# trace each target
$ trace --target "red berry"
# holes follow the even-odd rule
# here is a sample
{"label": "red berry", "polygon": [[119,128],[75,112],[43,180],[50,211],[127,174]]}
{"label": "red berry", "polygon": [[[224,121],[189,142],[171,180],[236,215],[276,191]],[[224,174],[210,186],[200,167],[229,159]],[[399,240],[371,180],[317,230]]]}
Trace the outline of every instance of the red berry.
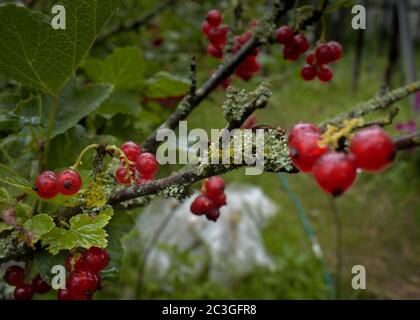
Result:
{"label": "red berry", "polygon": [[312,54],[307,55],[306,60],[307,64],[312,65],[314,65],[315,61],[315,57],[314,53],[310,53]]}
{"label": "red berry", "polygon": [[97,289],[99,284],[98,279],[95,275],[95,273],[90,271],[73,271],[70,275],[67,282],[67,288],[73,293],[77,295],[82,295],[92,293]]}
{"label": "red berry", "polygon": [[38,196],[44,199],[48,199],[52,198],[56,196],[58,192],[57,189],[57,179],[55,173],[50,171],[47,171],[42,173],[36,178],[34,190],[37,192]]}
{"label": "red berry", "polygon": [[235,74],[240,78],[245,81],[249,81],[252,77],[252,72],[246,68],[241,65],[235,70]]}
{"label": "red berry", "polygon": [[343,153],[335,152],[329,152],[318,159],[313,168],[313,174],[319,186],[326,192],[334,196],[337,196],[343,193],[352,186],[357,176],[357,169],[353,158]]}
{"label": "red berry", "polygon": [[286,46],[291,46],[293,45],[295,41],[294,32],[292,28],[288,26],[282,26],[276,30],[276,38],[277,42],[282,44]]}
{"label": "red berry", "polygon": [[213,45],[215,44],[210,43],[207,48],[207,51],[208,55],[215,57],[219,59],[223,57],[223,51],[220,47]]}
{"label": "red berry", "polygon": [[343,50],[342,45],[335,41],[332,41],[328,43],[328,45],[331,49],[333,53],[334,61],[341,59],[343,52]]}
{"label": "red berry", "polygon": [[317,159],[328,151],[328,147],[319,145],[320,138],[320,134],[310,133],[304,133],[293,138],[289,144],[290,156],[293,164],[300,170],[304,172],[311,172],[313,166]]}
{"label": "red berry", "polygon": [[73,296],[71,292],[67,289],[65,288],[63,289],[59,289],[57,293],[57,299],[60,300],[73,300]]}
{"label": "red berry", "polygon": [[208,34],[208,38],[211,43],[217,47],[220,47],[225,45],[226,41],[226,34],[223,28],[211,28]]}
{"label": "red berry", "polygon": [[329,82],[332,80],[333,76],[333,72],[331,68],[327,66],[323,66],[319,68],[317,74],[318,79],[322,82]]}
{"label": "red berry", "polygon": [[206,214],[207,219],[211,221],[216,222],[220,216],[220,212],[219,209],[215,208],[213,209],[207,213]]}
{"label": "red berry", "polygon": [[201,27],[202,32],[206,35],[207,35],[211,28],[211,26],[207,20],[206,20],[202,22]]}
{"label": "red berry", "polygon": [[158,171],[159,167],[158,168],[158,163],[156,158],[153,154],[149,153],[143,153],[137,157],[136,162],[136,167],[138,171],[143,178],[151,179],[154,178]]}
{"label": "red berry", "polygon": [[212,27],[216,27],[219,26],[222,20],[222,16],[219,10],[214,9],[207,12],[207,20]]}
{"label": "red berry", "polygon": [[310,45],[310,44],[307,38],[302,34],[299,34],[294,37],[295,44],[297,46],[298,50],[301,54],[306,52],[309,49]]}
{"label": "red berry", "polygon": [[299,58],[300,54],[297,48],[298,47],[292,46],[294,47],[284,47],[283,52],[283,58],[286,60],[295,61]]}
{"label": "red berry", "polygon": [[355,156],[357,166],[363,170],[373,172],[383,171],[393,160],[396,153],[396,147],[391,137],[379,126],[375,126],[373,127],[367,128],[360,131],[352,138],[350,145],[350,150]]}
{"label": "red berry", "polygon": [[205,194],[212,200],[217,197],[224,192],[225,184],[224,180],[220,177],[218,176],[214,176],[207,179],[204,184]]}
{"label": "red berry", "polygon": [[92,247],[82,253],[79,259],[77,259],[74,265],[74,269],[77,271],[90,271],[94,273],[98,273],[107,267],[109,260],[109,256],[106,250],[102,249],[98,247]]}
{"label": "red berry", "polygon": [[306,81],[310,81],[314,79],[315,78],[317,74],[317,70],[315,66],[307,64],[302,68],[300,72],[302,79]]}
{"label": "red berry", "polygon": [[125,142],[121,147],[121,149],[125,154],[129,161],[135,161],[138,155],[140,155],[142,150],[140,146],[134,142],[130,141],[127,142]]}
{"label": "red berry", "polygon": [[15,288],[14,292],[14,296],[16,300],[31,300],[33,296],[33,290],[31,286],[32,285],[25,284],[21,284]]}
{"label": "red berry", "polygon": [[13,266],[9,266],[6,270],[5,274],[3,278],[6,283],[13,286],[17,286],[23,284],[25,277],[25,272],[23,268],[19,266],[15,265]]}
{"label": "red berry", "polygon": [[206,214],[216,207],[213,201],[206,196],[204,195],[199,195],[192,203],[190,208],[192,213],[196,215],[201,215]]}
{"label": "red berry", "polygon": [[76,171],[69,169],[67,169],[58,174],[57,179],[57,189],[58,193],[65,195],[73,195],[77,193],[80,189],[82,184],[82,180],[80,176]]}
{"label": "red berry", "polygon": [[293,126],[288,136],[288,143],[290,144],[293,139],[297,136],[301,135],[305,133],[310,133],[321,134],[321,130],[314,124],[310,123],[304,123],[300,122]]}
{"label": "red berry", "polygon": [[32,280],[32,286],[33,290],[35,293],[44,294],[50,291],[51,289],[51,287],[47,282],[43,280],[39,274]]}
{"label": "red berry", "polygon": [[222,193],[212,199],[215,204],[216,208],[219,208],[225,205],[226,205],[226,194],[224,193]]}
{"label": "red berry", "polygon": [[327,64],[333,61],[334,59],[334,53],[330,46],[326,44],[321,44],[323,45],[318,46],[315,51],[315,57],[318,65],[322,65]]}
{"label": "red berry", "polygon": [[116,171],[115,173],[115,177],[117,181],[121,184],[128,185],[131,183],[130,173],[128,173],[126,168],[124,167],[119,167]]}
{"label": "red berry", "polygon": [[71,272],[73,269],[74,261],[74,257],[71,253],[67,255],[65,261],[65,267],[68,272]]}

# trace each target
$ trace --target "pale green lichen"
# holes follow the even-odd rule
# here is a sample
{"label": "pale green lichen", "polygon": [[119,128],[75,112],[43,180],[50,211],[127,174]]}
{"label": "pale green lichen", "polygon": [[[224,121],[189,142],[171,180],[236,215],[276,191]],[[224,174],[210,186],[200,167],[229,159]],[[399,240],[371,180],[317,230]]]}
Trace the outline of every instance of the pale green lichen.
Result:
{"label": "pale green lichen", "polygon": [[222,107],[225,119],[229,122],[235,121],[239,121],[244,120],[243,118],[245,113],[249,114],[251,110],[252,111],[259,108],[264,108],[267,104],[272,94],[270,88],[270,84],[266,83],[262,83],[253,91],[248,93],[243,89],[239,89],[235,87],[231,86],[227,89],[226,94],[226,99],[223,104]]}
{"label": "pale green lichen", "polygon": [[189,185],[183,184],[185,185],[172,185],[166,188],[160,192],[158,194],[166,198],[174,198],[178,200],[178,201],[182,201],[187,198],[191,196],[193,193]]}

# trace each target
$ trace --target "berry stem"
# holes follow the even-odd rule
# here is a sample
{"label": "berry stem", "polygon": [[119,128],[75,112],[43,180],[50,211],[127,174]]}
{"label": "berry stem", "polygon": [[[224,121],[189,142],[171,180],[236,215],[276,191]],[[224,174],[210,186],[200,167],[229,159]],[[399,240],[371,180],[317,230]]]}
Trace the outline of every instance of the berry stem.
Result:
{"label": "berry stem", "polygon": [[91,144],[82,150],[78,157],[76,161],[69,169],[76,170],[78,166],[82,163],[82,159],[83,157],[86,153],[88,151],[91,149],[96,149],[100,146],[97,144]]}
{"label": "berry stem", "polygon": [[340,216],[338,211],[335,197],[329,197],[330,209],[332,213],[335,225],[336,239],[336,261],[335,284],[335,293],[336,299],[340,300],[341,296],[341,285],[342,275],[343,253],[343,235],[342,224]]}
{"label": "berry stem", "polygon": [[51,96],[51,108],[49,113],[49,117],[48,121],[47,130],[45,138],[44,154],[43,161],[43,165],[46,165],[48,157],[48,155],[50,144],[50,139],[53,128],[55,123],[57,111],[57,96]]}

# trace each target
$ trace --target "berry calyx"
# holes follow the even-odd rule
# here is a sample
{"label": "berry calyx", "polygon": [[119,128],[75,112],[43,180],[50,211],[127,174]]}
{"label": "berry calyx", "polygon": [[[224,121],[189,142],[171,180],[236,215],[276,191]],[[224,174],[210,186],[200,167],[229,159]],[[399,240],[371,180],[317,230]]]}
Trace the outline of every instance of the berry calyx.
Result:
{"label": "berry calyx", "polygon": [[215,204],[214,203],[211,199],[204,195],[199,195],[192,203],[190,208],[192,213],[196,215],[203,215],[208,213],[215,208]]}
{"label": "berry calyx", "polygon": [[125,167],[120,167],[116,170],[115,175],[115,177],[117,181],[121,184],[125,185],[129,185],[131,182],[130,174]]}
{"label": "berry calyx", "polygon": [[149,153],[141,153],[136,159],[136,167],[138,171],[143,178],[151,179],[154,178],[158,171],[159,167],[158,168],[158,163],[156,158],[153,154]]}
{"label": "berry calyx", "polygon": [[76,295],[81,295],[90,294],[94,292],[98,287],[99,283],[97,278],[94,272],[88,271],[73,271],[70,275],[67,282],[67,289]]}
{"label": "berry calyx", "polygon": [[318,79],[322,82],[329,82],[332,80],[333,76],[333,72],[331,68],[327,66],[321,66],[318,70],[317,75]]}
{"label": "berry calyx", "polygon": [[318,159],[313,167],[313,171],[312,172],[316,181],[321,188],[323,190],[333,196],[339,196],[352,186],[357,176],[357,169],[354,160],[351,155],[347,155],[343,153],[335,152],[329,152]]}
{"label": "berry calyx", "polygon": [[138,155],[140,155],[142,150],[141,151],[141,147],[136,143],[132,141],[127,141],[129,142],[125,142],[121,147],[121,149],[125,154],[129,161],[135,161]]}
{"label": "berry calyx", "polygon": [[9,266],[6,270],[5,274],[3,278],[6,283],[13,286],[17,286],[23,284],[24,282],[25,276],[25,272],[23,268],[19,266],[15,265],[16,266]]}
{"label": "berry calyx", "polygon": [[25,284],[21,284],[15,288],[14,292],[14,296],[16,300],[28,300],[32,299],[33,295],[33,290],[31,286],[32,285]]}
{"label": "berry calyx", "polygon": [[76,194],[80,189],[82,184],[82,180],[80,176],[76,171],[69,169],[67,169],[58,174],[56,184],[58,193],[69,196],[72,195]]}
{"label": "berry calyx", "polygon": [[302,68],[300,72],[302,79],[306,81],[310,81],[314,79],[315,78],[317,74],[317,70],[315,66],[307,64]]}
{"label": "berry calyx", "polygon": [[388,134],[388,133],[378,126],[367,128],[360,131],[352,138],[350,145],[350,150],[355,157],[357,166],[363,170],[370,172],[377,172],[382,171],[388,167],[395,157],[396,151],[395,145],[392,139]]}
{"label": "berry calyx", "polygon": [[320,145],[320,135],[313,133],[305,133],[295,137],[289,144],[290,155],[292,162],[300,171],[307,172],[311,172],[313,166],[317,159],[328,151],[328,147]]}
{"label": "berry calyx", "polygon": [[82,253],[80,257],[76,261],[74,265],[74,270],[79,271],[90,271],[94,273],[98,273],[107,267],[109,260],[109,255],[105,250],[98,247],[92,247]]}
{"label": "berry calyx", "polygon": [[205,194],[208,197],[213,200],[215,199],[224,192],[225,184],[224,180],[221,177],[217,176],[213,176],[206,180],[204,184]]}
{"label": "berry calyx", "polygon": [[51,290],[51,286],[44,280],[42,278],[39,274],[32,280],[32,286],[33,290],[35,293],[44,294],[50,291]]}
{"label": "berry calyx", "polygon": [[213,209],[207,213],[206,214],[206,218],[211,221],[216,222],[219,218],[220,217],[220,213],[219,209],[215,208]]}
{"label": "berry calyx", "polygon": [[318,65],[322,65],[327,64],[333,61],[334,59],[334,53],[330,46],[326,44],[321,44],[323,45],[318,46],[315,51],[315,55],[316,61]]}
{"label": "berry calyx", "polygon": [[44,199],[48,199],[53,198],[58,194],[56,181],[57,183],[57,178],[54,172],[50,171],[47,171],[42,173],[36,178],[34,189],[37,192],[38,196]]}
{"label": "berry calyx", "polygon": [[321,134],[321,130],[314,124],[310,123],[306,123],[300,122],[293,126],[288,136],[288,143],[290,144],[293,139],[297,136],[301,135],[305,133],[312,133]]}
{"label": "berry calyx", "polygon": [[288,26],[282,26],[276,30],[276,40],[277,42],[286,46],[291,46],[293,45],[295,41],[294,32],[292,28]]}
{"label": "berry calyx", "polygon": [[207,20],[212,27],[215,27],[219,26],[222,20],[222,17],[221,12],[215,9],[211,9],[213,10],[208,11],[207,16]]}

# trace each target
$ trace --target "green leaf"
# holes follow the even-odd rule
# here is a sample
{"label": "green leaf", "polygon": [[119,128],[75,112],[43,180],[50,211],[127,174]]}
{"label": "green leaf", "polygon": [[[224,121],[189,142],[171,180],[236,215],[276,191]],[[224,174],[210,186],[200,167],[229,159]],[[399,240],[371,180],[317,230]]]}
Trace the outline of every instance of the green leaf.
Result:
{"label": "green leaf", "polygon": [[2,233],[4,231],[8,230],[12,230],[13,228],[13,226],[5,223],[1,221],[0,222],[0,233]]}
{"label": "green leaf", "polygon": [[64,0],[60,2],[66,9],[66,30],[56,30],[52,28],[50,16],[26,8],[14,5],[4,5],[0,7],[0,72],[11,78],[54,95],[58,93],[74,72],[91,47],[94,41],[119,4],[118,0],[99,1],[93,0],[76,1],[72,0]]}
{"label": "green leaf", "polygon": [[0,188],[0,204],[13,205],[15,204],[15,200],[13,199],[5,188]]}
{"label": "green leaf", "polygon": [[113,84],[116,90],[138,90],[143,87],[145,82],[144,75],[144,67],[145,63],[140,51],[137,47],[118,48],[110,55],[105,60],[89,59],[84,63],[82,67],[86,72],[90,79],[98,83],[109,83]]}
{"label": "green leaf", "polygon": [[52,255],[44,250],[38,250],[34,252],[33,266],[41,276],[44,280],[51,284],[52,279],[56,274],[51,274],[52,267],[56,265],[65,265],[66,254],[64,252],[56,255]]}
{"label": "green leaf", "polygon": [[17,224],[22,225],[30,218],[32,217],[32,207],[29,205],[24,203],[20,203],[20,202],[16,204],[16,220]]}
{"label": "green leaf", "polygon": [[107,249],[108,254],[110,255],[110,259],[109,264],[107,268],[101,272],[102,279],[107,280],[114,281],[118,281],[124,253],[122,245],[122,240],[123,236],[127,234],[134,226],[134,221],[133,217],[125,212],[121,212],[114,216],[109,224],[106,228],[108,235],[109,243]]}
{"label": "green leaf", "polygon": [[5,94],[0,96],[0,112],[11,112],[15,110],[16,106],[20,100],[21,99],[20,95],[16,94],[11,95],[9,94]]}
{"label": "green leaf", "polygon": [[27,220],[23,225],[23,227],[27,232],[31,232],[31,239],[33,245],[35,243],[42,238],[42,236],[52,230],[52,229],[55,225],[52,218],[49,215],[45,214],[38,214]]}
{"label": "green leaf", "polygon": [[112,118],[116,114],[123,114],[134,115],[138,114],[141,110],[139,103],[139,97],[137,93],[132,91],[119,91],[111,94],[111,95],[101,106],[97,111],[101,116],[108,119]]}
{"label": "green leaf", "polygon": [[[76,84],[72,82],[63,90],[58,99],[57,112],[57,118],[50,138],[52,138],[67,131],[69,129],[73,127],[82,119],[98,108],[108,98],[112,91],[112,86],[105,84],[99,84],[89,85],[81,89],[77,88]],[[44,119],[45,127],[47,122],[47,115]]]}
{"label": "green leaf", "polygon": [[107,234],[104,228],[108,223],[113,213],[113,208],[108,208],[100,213],[96,216],[91,216],[86,213],[80,214],[73,217],[69,220],[70,225],[70,229],[55,227],[49,232],[43,236],[41,240],[43,245],[47,245],[50,253],[56,254],[61,250],[70,250],[77,247],[88,248],[95,246],[103,248],[106,247],[108,242],[106,238]]}
{"label": "green leaf", "polygon": [[10,134],[17,133],[24,127],[29,125],[36,126],[40,124],[40,117],[25,117],[17,115],[13,113],[9,112],[10,113],[0,113],[0,137],[4,137]]}
{"label": "green leaf", "polygon": [[147,96],[151,98],[155,98],[176,97],[181,96],[187,93],[189,89],[190,81],[184,78],[178,77],[166,72],[159,72],[151,78],[147,80],[148,86],[146,93]]}

